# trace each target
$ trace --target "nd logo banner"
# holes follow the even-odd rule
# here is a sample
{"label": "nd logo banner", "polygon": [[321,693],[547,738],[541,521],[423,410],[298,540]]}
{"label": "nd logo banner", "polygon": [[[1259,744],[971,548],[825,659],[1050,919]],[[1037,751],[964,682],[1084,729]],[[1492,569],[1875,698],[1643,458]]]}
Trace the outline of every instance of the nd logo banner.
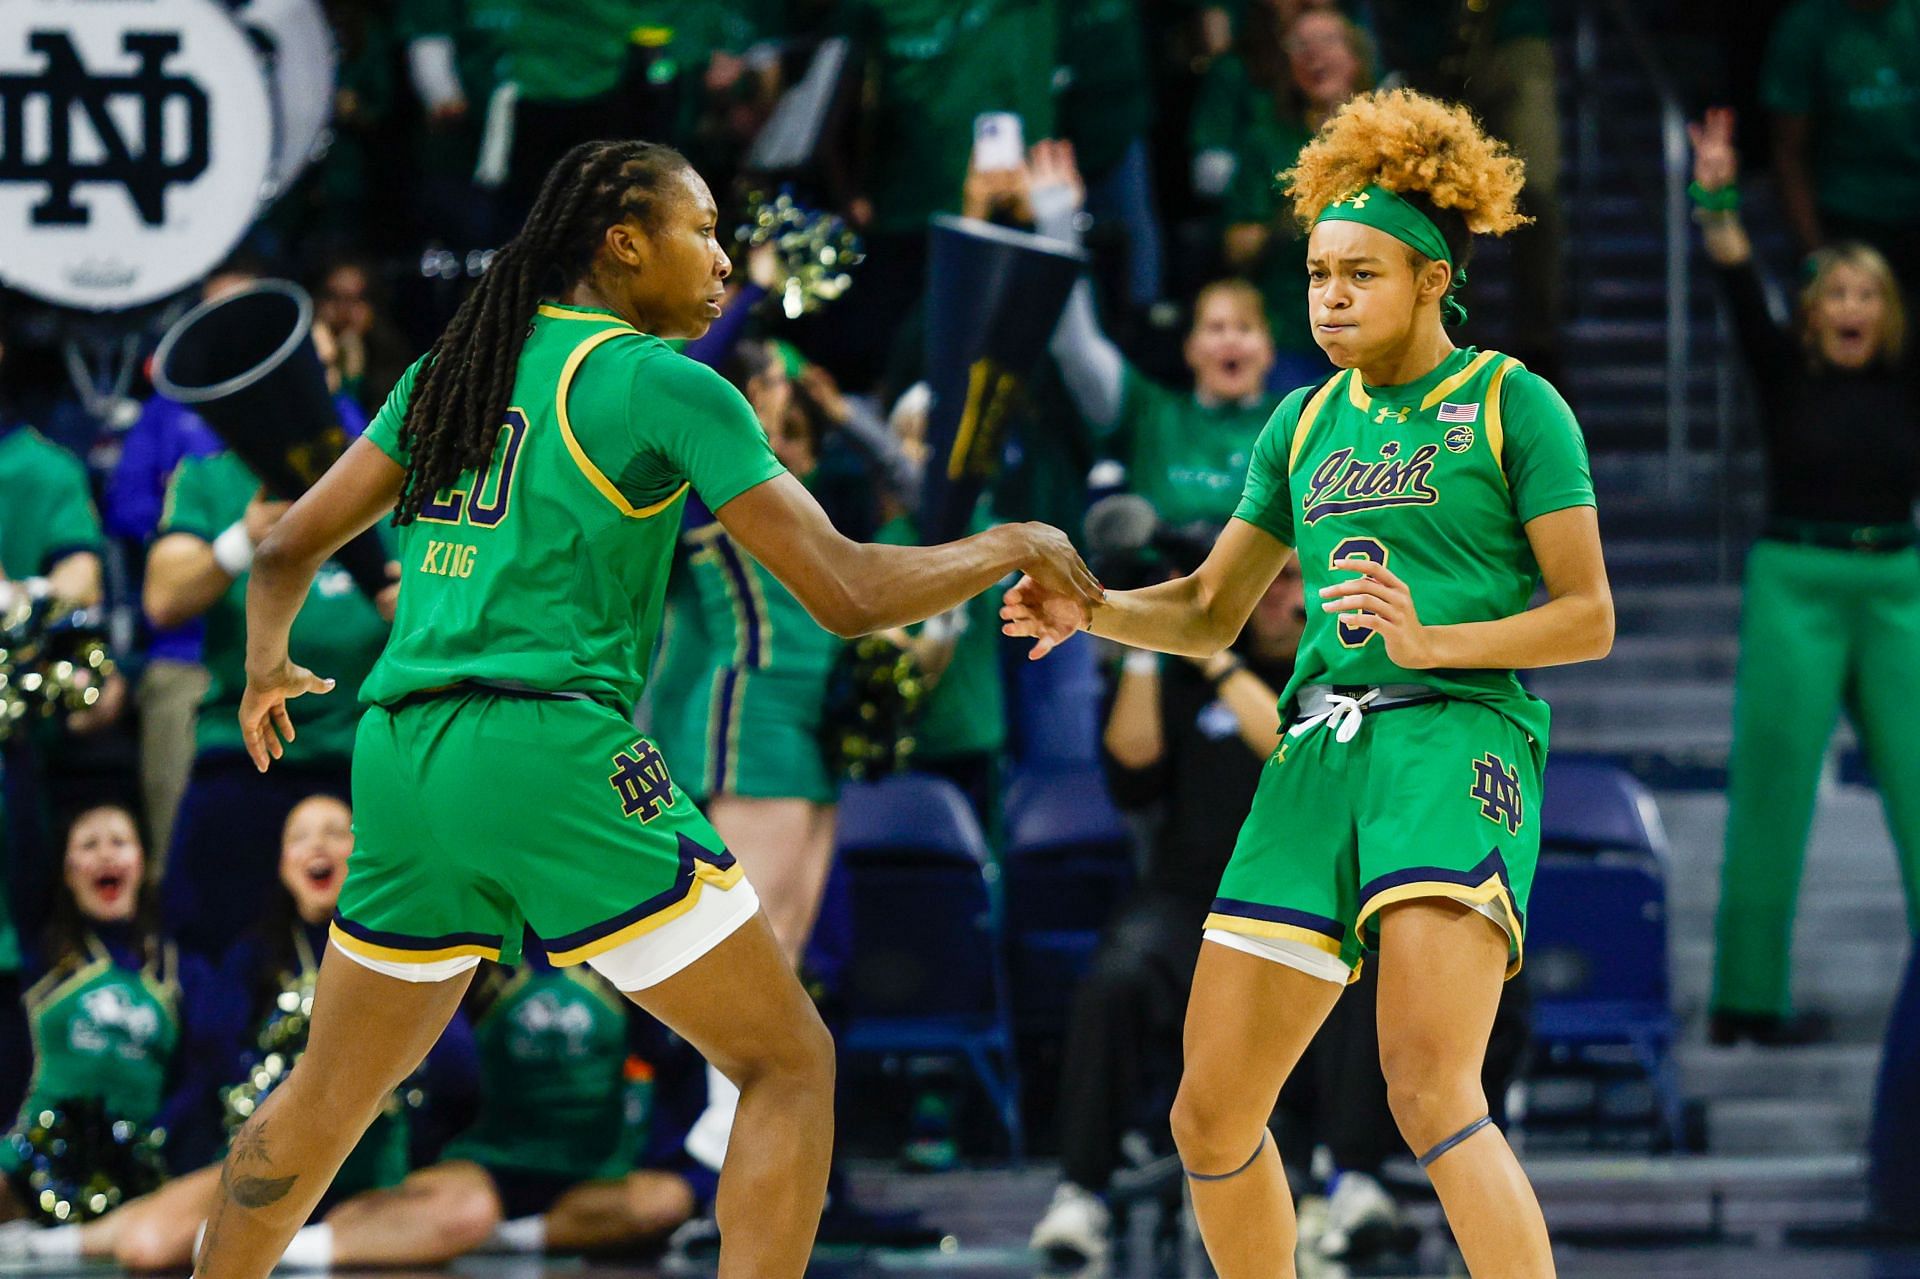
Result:
{"label": "nd logo banner", "polygon": [[274,111],[264,70],[247,36],[214,0],[0,0],[0,280],[49,302],[92,310],[119,310],[166,297],[194,283],[229,252],[257,214],[272,155]]}

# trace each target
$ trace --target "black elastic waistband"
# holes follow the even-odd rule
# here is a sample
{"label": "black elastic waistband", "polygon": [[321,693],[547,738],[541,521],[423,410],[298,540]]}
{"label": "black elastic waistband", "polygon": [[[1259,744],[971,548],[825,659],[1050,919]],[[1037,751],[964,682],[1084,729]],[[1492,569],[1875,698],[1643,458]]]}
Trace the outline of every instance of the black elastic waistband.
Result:
{"label": "black elastic waistband", "polygon": [[1308,696],[1322,691],[1345,697],[1358,698],[1377,688],[1383,696],[1363,707],[1362,714],[1375,714],[1448,700],[1449,694],[1423,685],[1308,685],[1297,691],[1285,727],[1290,727],[1317,711],[1303,707],[1303,702]]}
{"label": "black elastic waistband", "polygon": [[1911,548],[1920,542],[1920,532],[1912,523],[1859,525],[1788,519],[1771,519],[1765,525],[1761,533],[1762,539],[1790,544],[1865,553],[1891,553]]}
{"label": "black elastic waistband", "polygon": [[390,711],[446,698],[479,694],[517,700],[598,702],[585,693],[535,689],[471,680],[408,693],[393,701],[381,704]]}

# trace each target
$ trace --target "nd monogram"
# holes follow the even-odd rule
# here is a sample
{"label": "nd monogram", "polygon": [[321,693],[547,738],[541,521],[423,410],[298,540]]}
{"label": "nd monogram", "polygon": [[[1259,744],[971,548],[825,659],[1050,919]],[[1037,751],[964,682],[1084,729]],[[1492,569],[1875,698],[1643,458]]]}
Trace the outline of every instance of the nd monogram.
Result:
{"label": "nd monogram", "polygon": [[1488,819],[1505,826],[1510,835],[1516,833],[1524,820],[1524,801],[1516,769],[1509,767],[1498,757],[1489,752],[1485,757],[1473,761],[1474,778],[1469,797],[1479,801],[1481,814]]}
{"label": "nd monogram", "polygon": [[1439,452],[1439,446],[1425,443],[1407,457],[1400,457],[1397,448],[1381,460],[1370,462],[1356,461],[1352,447],[1336,450],[1314,469],[1303,502],[1305,524],[1312,525],[1321,518],[1390,507],[1435,504],[1440,497],[1431,482],[1433,460]]}
{"label": "nd monogram", "polygon": [[676,803],[670,776],[663,758],[652,743],[640,738],[629,750],[617,752],[613,758],[615,770],[608,780],[619,796],[625,816],[638,816],[644,826]]}
{"label": "nd monogram", "polygon": [[[169,186],[193,181],[206,171],[210,156],[209,97],[195,81],[163,71],[164,64],[182,46],[179,35],[159,32],[125,32],[122,48],[139,59],[139,69],[127,74],[95,74],[85,66],[67,33],[37,30],[29,36],[29,48],[46,59],[39,74],[0,74],[0,182],[46,184],[46,197],[30,211],[34,225],[88,225],[91,209],[74,198],[75,187],[90,182],[122,185],[144,224],[157,227],[165,221],[164,196]],[[37,99],[48,123],[45,155],[28,156],[26,123]],[[76,159],[72,124],[76,105],[84,117],[98,158]],[[185,121],[185,147],[178,155],[165,155],[164,128],[170,115]],[[130,115],[135,126],[131,140],[121,127]],[[117,103],[127,103],[131,111],[114,109]]]}

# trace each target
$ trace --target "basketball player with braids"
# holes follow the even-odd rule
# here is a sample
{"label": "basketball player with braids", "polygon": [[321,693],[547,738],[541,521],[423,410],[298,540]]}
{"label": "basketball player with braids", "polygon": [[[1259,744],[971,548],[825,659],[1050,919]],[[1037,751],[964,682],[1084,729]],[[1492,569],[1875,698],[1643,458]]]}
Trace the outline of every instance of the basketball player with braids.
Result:
{"label": "basketball player with braids", "polygon": [[[1527,898],[1537,858],[1548,708],[1519,685],[1514,670],[1597,659],[1611,648],[1613,617],[1584,442],[1569,408],[1549,384],[1499,352],[1456,348],[1447,333],[1472,236],[1515,228],[1523,166],[1459,107],[1398,89],[1359,96],[1330,119],[1284,178],[1307,239],[1308,309],[1317,341],[1338,371],[1286,398],[1260,435],[1241,504],[1204,564],[1190,576],[1085,606],[1036,581],[1016,584],[1003,608],[1008,634],[1036,636],[1039,657],[1079,628],[1160,652],[1210,656],[1233,639],[1280,568],[1297,551],[1311,608],[1294,675],[1281,697],[1281,731],[1207,920],[1185,1028],[1185,1070],[1171,1120],[1207,1248],[1222,1279],[1291,1275],[1296,1231],[1280,1159],[1265,1131],[1280,1087],[1369,949],[1377,952],[1380,1053],[1394,1119],[1437,1191],[1471,1275],[1534,1279],[1554,1273],[1546,1228],[1526,1175],[1490,1117],[1480,1072],[1503,981],[1521,965]],[[1528,607],[1543,580],[1547,602]]]}
{"label": "basketball player with braids", "polygon": [[239,718],[255,766],[266,769],[297,731],[288,702],[332,687],[288,652],[288,632],[314,570],[349,539],[393,512],[403,569],[392,638],[366,682],[353,764],[356,847],[320,974],[308,1052],[234,1139],[198,1265],[200,1279],[258,1279],[267,1274],[390,1089],[415,1067],[459,1003],[481,958],[515,962],[529,926],[558,966],[586,963],[697,1048],[740,1088],[736,1132],[717,1190],[723,1279],[801,1276],[822,1205],[832,1134],[832,1046],[734,860],[630,719],[656,637],[672,551],[689,491],[831,631],[849,636],[942,613],[1019,568],[1062,598],[1090,607],[1101,590],[1058,530],[1026,524],[924,549],[852,543],[837,533],[806,490],[778,463],[750,406],[721,376],[673,352],[663,339],[700,336],[715,317],[730,262],[714,237],[718,213],[708,187],[676,151],[640,141],[577,145],[551,170],[525,223],[425,357],[406,373],[369,429],[260,544],[248,593],[248,685]]}

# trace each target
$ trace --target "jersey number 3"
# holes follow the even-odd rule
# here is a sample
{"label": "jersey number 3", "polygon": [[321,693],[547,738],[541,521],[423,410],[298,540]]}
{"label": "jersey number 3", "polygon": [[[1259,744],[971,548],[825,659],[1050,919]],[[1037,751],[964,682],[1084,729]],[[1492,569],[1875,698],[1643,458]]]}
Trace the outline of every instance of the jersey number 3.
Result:
{"label": "jersey number 3", "polygon": [[[1330,554],[1329,567],[1344,559],[1361,559],[1385,566],[1388,560],[1388,549],[1376,539],[1355,537],[1341,541]],[[1343,645],[1350,648],[1361,648],[1378,633],[1365,627],[1353,625],[1343,620],[1348,614],[1336,614],[1337,636]]]}
{"label": "jersey number 3", "polygon": [[419,518],[426,522],[444,524],[466,524],[479,528],[493,528],[500,524],[508,513],[518,454],[528,432],[528,421],[523,411],[514,408],[507,411],[492,459],[485,471],[478,475],[470,490],[453,486],[444,489],[422,504]]}

